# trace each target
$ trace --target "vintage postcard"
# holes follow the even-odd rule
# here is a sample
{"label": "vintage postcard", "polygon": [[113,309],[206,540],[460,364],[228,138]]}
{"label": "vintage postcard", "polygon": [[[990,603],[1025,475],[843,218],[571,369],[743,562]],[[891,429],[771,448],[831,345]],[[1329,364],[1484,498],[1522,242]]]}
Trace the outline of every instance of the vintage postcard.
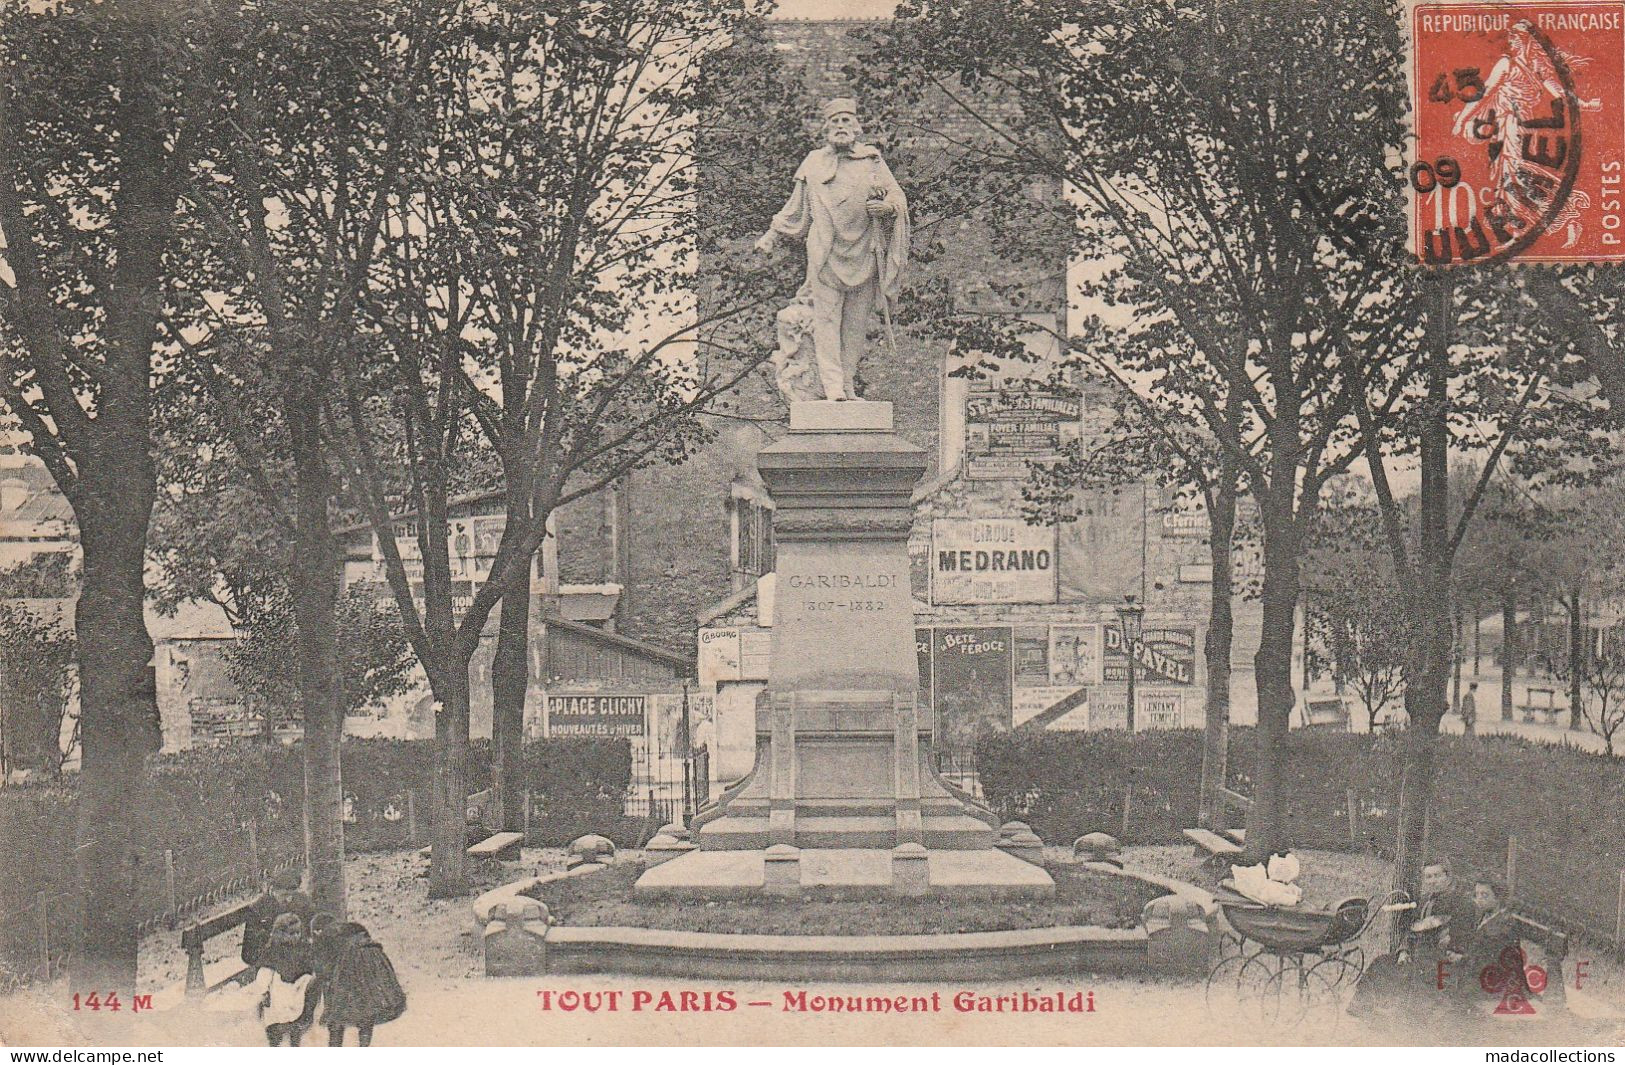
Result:
{"label": "vintage postcard", "polygon": [[1019,2],[1015,0],[0,0],[0,1045],[29,1048],[1007,1045],[1446,1046],[1613,1055],[1625,1034],[1625,200],[1625,0],[1264,0]]}

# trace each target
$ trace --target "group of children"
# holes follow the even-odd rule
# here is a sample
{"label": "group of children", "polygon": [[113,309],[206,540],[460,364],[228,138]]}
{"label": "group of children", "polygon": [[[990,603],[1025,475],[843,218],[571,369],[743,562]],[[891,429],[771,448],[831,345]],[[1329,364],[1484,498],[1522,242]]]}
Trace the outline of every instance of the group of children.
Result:
{"label": "group of children", "polygon": [[285,870],[272,876],[269,891],[254,902],[244,929],[242,958],[256,972],[252,986],[269,1045],[297,1046],[315,1022],[318,1006],[322,1007],[320,1023],[329,1030],[328,1046],[342,1046],[348,1027],[356,1027],[360,1046],[370,1046],[374,1026],[400,1017],[407,1001],[387,954],[362,925],[317,912],[309,897],[301,891],[302,877],[297,870]]}

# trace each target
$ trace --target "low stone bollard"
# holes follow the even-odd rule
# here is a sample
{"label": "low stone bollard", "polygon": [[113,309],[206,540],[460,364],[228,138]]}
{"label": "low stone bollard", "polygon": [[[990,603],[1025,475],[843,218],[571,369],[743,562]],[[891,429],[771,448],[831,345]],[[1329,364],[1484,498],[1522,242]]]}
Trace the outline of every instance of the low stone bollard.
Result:
{"label": "low stone bollard", "polygon": [[569,844],[568,851],[571,865],[587,862],[594,862],[605,864],[612,860],[616,852],[615,844],[603,835],[589,834],[576,839]]}
{"label": "low stone bollard", "polygon": [[800,849],[784,844],[777,844],[767,848],[764,854],[764,893],[776,895],[796,895],[801,893],[800,870]]}
{"label": "low stone bollard", "polygon": [[1043,842],[1025,822],[1013,821],[1001,825],[995,847],[1013,856],[1033,864],[1042,864],[1042,855]]}
{"label": "low stone bollard", "polygon": [[929,858],[927,849],[919,843],[904,843],[892,849],[892,888],[899,894],[907,896],[924,896],[930,893]]}
{"label": "low stone bollard", "polygon": [[1078,837],[1073,844],[1073,854],[1076,859],[1084,861],[1099,861],[1108,862],[1121,867],[1120,853],[1121,845],[1115,837],[1103,832],[1091,832]]}
{"label": "low stone bollard", "polygon": [[1151,971],[1188,976],[1199,976],[1208,973],[1214,939],[1210,922],[1202,906],[1193,899],[1171,894],[1150,900],[1142,912],[1142,923],[1147,933],[1148,962]]}
{"label": "low stone bollard", "polygon": [[538,900],[525,900],[512,904],[503,903],[495,907],[483,933],[486,975],[491,977],[504,976],[532,975],[546,972],[546,937],[549,920],[549,909]]}

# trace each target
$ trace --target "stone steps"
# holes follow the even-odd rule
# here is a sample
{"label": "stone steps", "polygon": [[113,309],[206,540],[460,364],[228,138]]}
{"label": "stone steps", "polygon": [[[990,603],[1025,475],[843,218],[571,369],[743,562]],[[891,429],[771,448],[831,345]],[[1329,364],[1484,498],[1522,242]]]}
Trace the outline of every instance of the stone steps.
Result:
{"label": "stone steps", "polygon": [[888,849],[896,844],[896,817],[875,815],[856,817],[806,816],[798,813],[795,822],[795,845],[802,848],[823,849],[869,849],[873,848]]}
{"label": "stone steps", "polygon": [[992,848],[998,831],[984,822],[970,816],[958,813],[938,816],[928,815],[922,818],[923,845],[932,850],[972,850]]}
{"label": "stone steps", "polygon": [[[892,813],[836,816],[798,812],[795,821],[795,846],[806,849],[889,849],[897,843],[897,819]],[[962,814],[926,814],[920,819],[923,844],[931,850],[974,850],[992,848],[997,832],[984,822]],[[722,818],[702,827],[698,836],[699,849],[709,851],[765,848],[770,843],[769,820],[766,816],[734,816]]]}

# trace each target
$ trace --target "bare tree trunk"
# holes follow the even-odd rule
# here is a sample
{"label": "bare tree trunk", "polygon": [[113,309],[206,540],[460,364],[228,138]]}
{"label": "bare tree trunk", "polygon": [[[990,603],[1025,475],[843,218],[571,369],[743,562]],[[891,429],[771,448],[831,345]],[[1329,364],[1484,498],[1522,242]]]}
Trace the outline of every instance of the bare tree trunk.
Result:
{"label": "bare tree trunk", "polygon": [[[521,831],[525,817],[521,804],[523,761],[523,720],[530,675],[528,639],[532,597],[533,558],[526,558],[523,578],[504,589],[500,605],[498,638],[492,666],[493,727],[492,791],[497,821],[506,831]],[[533,495],[536,468],[522,445],[523,433],[513,429],[509,447],[500,450],[505,486],[504,542],[517,536],[534,525]],[[519,390],[519,381],[505,379],[505,389]]]}
{"label": "bare tree trunk", "polygon": [[131,993],[136,990],[139,898],[145,840],[137,838],[136,814],[146,803],[145,757],[162,746],[151,661],[154,648],[145,628],[143,570],[147,526],[154,497],[154,481],[143,419],[139,435],[116,463],[85,463],[75,508],[83,553],[82,584],[75,617],[80,673],[82,752],[77,830],[81,934],[70,978],[76,990]]}
{"label": "bare tree trunk", "polygon": [[[1459,714],[1462,709],[1462,686],[1464,630],[1464,620],[1459,607],[1453,611],[1451,635],[1451,675],[1452,679],[1451,704]],[[1471,716],[1463,715],[1464,734],[1471,735],[1475,732],[1475,723]]]}
{"label": "bare tree trunk", "polygon": [[1254,772],[1255,794],[1247,831],[1247,854],[1259,859],[1287,846],[1280,766],[1295,700],[1292,682],[1292,654],[1300,577],[1299,536],[1293,516],[1294,483],[1274,486],[1261,502],[1264,515],[1264,567],[1261,645],[1254,658],[1258,701],[1258,723]]}
{"label": "bare tree trunk", "polygon": [[1566,602],[1569,626],[1569,664],[1570,730],[1582,729],[1583,685],[1586,658],[1589,652],[1586,642],[1586,634],[1583,623],[1581,592],[1576,588]]}
{"label": "bare tree trunk", "polygon": [[[429,892],[431,898],[459,897],[467,893],[466,864],[466,759],[469,736],[469,689],[467,660],[438,663],[432,688],[439,704],[436,716],[435,808],[432,841]],[[443,658],[456,659],[455,652],[445,652]]]}
{"label": "bare tree trunk", "polygon": [[[93,422],[74,431],[80,437],[73,488],[62,485],[73,506],[82,548],[82,584],[75,619],[81,702],[81,785],[76,826],[81,936],[71,972],[72,987],[83,992],[136,991],[140,877],[144,840],[136,838],[135,813],[147,804],[145,757],[161,747],[161,728],[151,663],[154,648],[144,622],[144,564],[148,527],[156,493],[156,468],[152,453],[150,379],[153,348],[164,301],[164,253],[173,235],[177,188],[164,102],[150,70],[162,51],[160,11],[152,4],[129,3],[114,14],[131,49],[108,56],[117,68],[118,99],[112,120],[119,131],[120,167],[106,175],[117,223],[107,229],[116,256],[102,296],[105,315],[99,389]],[[59,432],[69,432],[67,409],[52,412]],[[33,239],[24,229],[6,234],[20,246]],[[78,339],[60,335],[55,341],[77,347]]]}
{"label": "bare tree trunk", "polygon": [[288,573],[298,640],[298,680],[303,718],[304,809],[311,894],[318,910],[346,918],[345,858],[341,748],[345,703],[339,666],[335,614],[341,579],[340,553],[330,527],[328,508],[332,487],[328,467],[315,441],[318,431],[313,403],[303,410],[288,409],[295,445],[296,542]]}
{"label": "bare tree trunk", "polygon": [[528,644],[531,592],[530,583],[526,581],[509,587],[504,592],[499,610],[499,631],[492,669],[493,713],[492,792],[498,822],[505,831],[520,831],[523,824],[523,811],[521,807],[523,752],[523,719],[529,679]]}
{"label": "bare tree trunk", "polygon": [[1204,647],[1207,673],[1206,707],[1203,754],[1199,799],[1198,825],[1209,828],[1217,808],[1217,790],[1225,786],[1227,775],[1228,733],[1230,710],[1231,658],[1233,639],[1233,538],[1236,510],[1235,476],[1226,465],[1221,469],[1219,486],[1210,503],[1210,527],[1211,599],[1209,622]]}
{"label": "bare tree trunk", "polygon": [[1473,628],[1472,643],[1473,673],[1475,677],[1482,671],[1481,658],[1481,629],[1482,613],[1481,604],[1474,604],[1472,615]]}
{"label": "bare tree trunk", "polygon": [[1420,530],[1417,575],[1421,584],[1413,598],[1415,645],[1407,666],[1405,703],[1409,719],[1405,748],[1400,821],[1402,863],[1397,882],[1418,898],[1423,838],[1429,808],[1439,725],[1447,709],[1452,637],[1450,582],[1452,560],[1449,539],[1449,501],[1448,468],[1449,444],[1448,350],[1454,314],[1452,285],[1446,280],[1438,283],[1437,300],[1429,320],[1430,353],[1427,398],[1420,439]]}
{"label": "bare tree trunk", "polygon": [[1501,717],[1503,721],[1513,721],[1513,686],[1516,664],[1516,596],[1512,585],[1509,581],[1503,588],[1501,609],[1503,629],[1502,650]]}

